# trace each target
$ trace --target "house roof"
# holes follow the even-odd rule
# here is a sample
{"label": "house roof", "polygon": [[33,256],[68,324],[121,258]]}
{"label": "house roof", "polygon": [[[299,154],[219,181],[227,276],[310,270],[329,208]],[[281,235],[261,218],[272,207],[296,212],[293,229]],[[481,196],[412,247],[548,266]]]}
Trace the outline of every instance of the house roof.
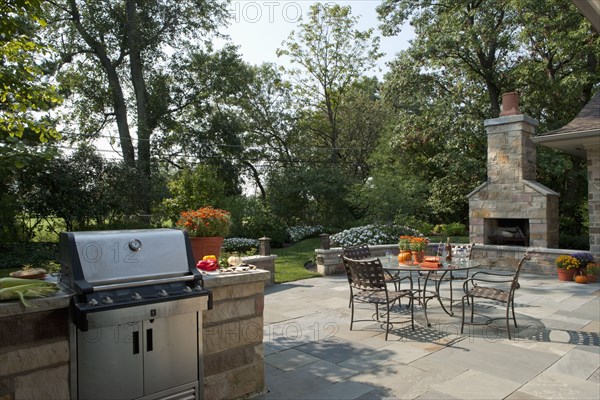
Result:
{"label": "house roof", "polygon": [[600,146],[600,92],[598,92],[592,98],[573,120],[563,127],[553,131],[548,132],[532,138],[534,142],[550,147],[584,158],[586,158],[585,147],[594,146]]}
{"label": "house roof", "polygon": [[589,20],[596,31],[600,33],[600,2],[597,0],[573,0],[573,2],[579,9],[584,16]]}

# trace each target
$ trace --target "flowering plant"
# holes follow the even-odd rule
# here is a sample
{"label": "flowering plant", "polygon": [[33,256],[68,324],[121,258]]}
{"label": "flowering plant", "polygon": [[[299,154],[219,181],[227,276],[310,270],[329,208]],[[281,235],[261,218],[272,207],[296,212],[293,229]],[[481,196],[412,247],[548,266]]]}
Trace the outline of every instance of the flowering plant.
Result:
{"label": "flowering plant", "polygon": [[217,236],[224,237],[229,233],[231,216],[229,212],[211,207],[204,207],[197,210],[187,211],[180,212],[180,218],[175,225],[187,231],[190,237],[212,237]]}
{"label": "flowering plant", "polygon": [[558,268],[563,269],[574,269],[579,268],[579,261],[574,257],[570,255],[562,255],[558,257],[557,257],[555,261],[556,264]]}
{"label": "flowering plant", "polygon": [[427,238],[423,237],[416,237],[414,236],[410,238],[410,246],[411,250],[416,251],[424,251],[426,246],[427,246],[428,240]]}
{"label": "flowering plant", "polygon": [[410,243],[411,241],[412,236],[408,236],[404,235],[399,237],[399,249],[402,251],[406,251],[411,249]]}
{"label": "flowering plant", "polygon": [[587,252],[577,252],[570,255],[575,258],[576,258],[579,263],[579,267],[582,268],[586,268],[586,266],[590,263],[594,261],[593,255],[591,253]]}

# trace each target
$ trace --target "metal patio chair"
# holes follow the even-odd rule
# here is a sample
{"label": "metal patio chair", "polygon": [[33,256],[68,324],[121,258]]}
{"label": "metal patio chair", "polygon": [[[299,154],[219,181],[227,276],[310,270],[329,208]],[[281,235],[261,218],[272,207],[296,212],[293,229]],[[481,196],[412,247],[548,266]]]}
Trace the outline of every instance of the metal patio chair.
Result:
{"label": "metal patio chair", "polygon": [[[372,257],[369,247],[365,244],[360,244],[360,245],[344,247],[342,249],[342,256],[355,260],[360,260],[367,259]],[[412,278],[409,276],[400,277],[399,274],[393,274],[388,271],[384,271],[385,273],[385,279],[386,283],[390,283],[394,285],[394,288],[397,292],[400,288],[400,282],[407,279],[410,283],[410,287],[412,290]],[[352,296],[350,296],[350,300],[349,307],[351,306],[352,300]],[[348,270],[346,268],[346,272],[350,282],[350,278],[348,274]]]}
{"label": "metal patio chair", "polygon": [[[386,272],[378,258],[359,260],[343,257],[344,264],[348,272],[350,288],[351,302],[351,317],[350,330],[352,330],[354,322],[363,321],[370,321],[374,320],[355,320],[354,315],[355,303],[366,303],[375,305],[375,312],[374,316],[376,321],[380,321],[380,317],[385,316],[386,320],[385,322],[386,328],[385,340],[387,340],[390,326],[394,325],[390,321],[390,311],[395,302],[404,297],[409,298],[409,304],[411,313],[410,318],[412,328],[414,331],[414,310],[413,293],[413,289],[406,289],[398,291],[389,291],[385,280]],[[385,306],[385,312],[380,314],[380,306]]]}
{"label": "metal patio chair", "polygon": [[505,318],[491,318],[480,324],[474,324],[473,319],[474,315],[475,299],[485,299],[495,301],[506,305],[506,326],[509,340],[511,339],[510,326],[511,313],[515,328],[518,328],[514,308],[514,296],[515,292],[520,286],[518,280],[520,272],[525,261],[531,258],[531,252],[526,252],[520,260],[514,274],[507,274],[485,271],[480,271],[475,273],[463,283],[464,296],[462,298],[462,311],[461,334],[463,333],[465,322],[465,302],[470,303],[471,313],[470,324],[479,325],[488,324],[495,320]]}

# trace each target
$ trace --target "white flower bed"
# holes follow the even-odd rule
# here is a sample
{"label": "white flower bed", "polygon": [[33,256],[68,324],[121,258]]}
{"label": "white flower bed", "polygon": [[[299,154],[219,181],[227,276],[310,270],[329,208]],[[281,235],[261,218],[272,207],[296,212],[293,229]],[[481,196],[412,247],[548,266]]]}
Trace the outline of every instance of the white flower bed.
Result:
{"label": "white flower bed", "polygon": [[373,224],[349,229],[330,236],[331,245],[344,247],[362,244],[375,245],[384,244],[397,243],[400,236],[404,235],[421,236],[422,234],[418,231],[409,227],[396,225],[379,225]]}
{"label": "white flower bed", "polygon": [[248,251],[252,249],[257,249],[259,245],[258,240],[254,239],[246,238],[227,238],[223,240],[222,250],[228,252],[241,252]]}
{"label": "white flower bed", "polygon": [[297,226],[291,227],[287,229],[287,233],[290,239],[291,243],[295,243],[300,241],[306,238],[312,237],[323,232],[324,228],[320,225],[314,226]]}

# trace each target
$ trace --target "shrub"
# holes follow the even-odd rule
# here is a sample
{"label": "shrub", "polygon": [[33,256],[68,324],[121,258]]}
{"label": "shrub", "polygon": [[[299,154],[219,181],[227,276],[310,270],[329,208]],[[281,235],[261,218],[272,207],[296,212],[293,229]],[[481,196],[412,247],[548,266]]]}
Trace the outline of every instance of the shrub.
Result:
{"label": "shrub", "polygon": [[295,226],[287,228],[287,234],[291,243],[295,243],[307,238],[313,237],[323,232],[323,226],[319,225],[314,226]]}
{"label": "shrub", "polygon": [[257,239],[243,238],[225,238],[221,249],[226,252],[234,252],[245,253],[253,251],[254,253],[258,248],[259,244]]}
{"label": "shrub", "polygon": [[400,236],[406,235],[415,236],[422,235],[418,231],[409,227],[397,225],[378,225],[373,224],[364,226],[352,228],[335,234],[330,237],[332,245],[346,247],[361,244],[367,244],[371,245],[397,243]]}

